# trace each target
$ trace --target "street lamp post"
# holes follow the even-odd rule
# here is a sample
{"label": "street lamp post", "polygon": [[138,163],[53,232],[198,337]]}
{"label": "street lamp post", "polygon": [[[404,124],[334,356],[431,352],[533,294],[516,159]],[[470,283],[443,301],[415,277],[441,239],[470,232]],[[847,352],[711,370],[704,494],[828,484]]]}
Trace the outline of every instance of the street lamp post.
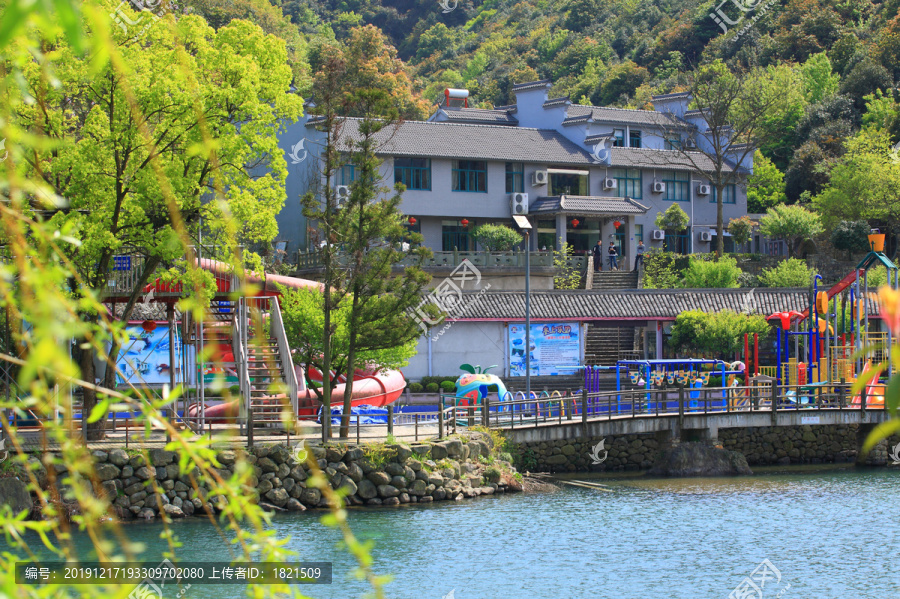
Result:
{"label": "street lamp post", "polygon": [[531,359],[530,326],[531,322],[530,301],[530,236],[532,225],[524,215],[514,215],[513,218],[516,224],[525,236],[525,249],[526,257],[525,264],[526,268],[525,287],[525,348],[526,382],[526,400],[531,399],[531,370],[530,365]]}

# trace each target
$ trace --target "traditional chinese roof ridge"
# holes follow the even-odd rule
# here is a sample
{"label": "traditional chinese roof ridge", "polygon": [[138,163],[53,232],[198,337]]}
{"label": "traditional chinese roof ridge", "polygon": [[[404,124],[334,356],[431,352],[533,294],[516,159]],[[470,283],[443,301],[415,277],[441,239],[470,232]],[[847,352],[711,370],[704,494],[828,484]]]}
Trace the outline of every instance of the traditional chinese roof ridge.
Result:
{"label": "traditional chinese roof ridge", "polygon": [[[756,288],[752,289],[681,289],[659,290],[631,289],[617,290],[533,291],[531,295],[532,318],[538,320],[612,321],[620,320],[659,320],[672,321],[683,312],[692,310],[713,313],[725,310],[767,316],[776,312],[807,309],[809,300],[807,289]],[[457,303],[464,308],[452,320],[480,320],[523,321],[525,312],[525,293],[521,291],[489,291],[483,292],[463,292],[463,299]],[[877,313],[877,305],[870,300],[870,315]]]}
{"label": "traditional chinese roof ridge", "polygon": [[553,99],[549,99],[541,105],[546,109],[554,107],[563,106],[567,104],[571,103],[569,96],[563,96]]}
{"label": "traditional chinese roof ridge", "polygon": [[613,133],[607,133],[605,134],[597,134],[586,136],[584,142],[591,145],[601,141],[605,141],[613,138]]}
{"label": "traditional chinese roof ridge", "polygon": [[510,105],[495,106],[493,110],[500,110],[514,113],[516,112],[518,107],[514,104]]}
{"label": "traditional chinese roof ridge", "polygon": [[512,91],[513,93],[535,89],[546,88],[550,88],[552,85],[552,81],[549,79],[540,80],[520,83],[513,86]]}
{"label": "traditional chinese roof ridge", "polygon": [[519,121],[506,110],[456,107],[451,108],[447,107],[442,107],[439,112],[445,116],[448,122],[479,124],[517,125]]}
{"label": "traditional chinese roof ridge", "polygon": [[[693,170],[694,166],[683,153],[677,150],[669,150],[641,148],[611,147],[610,167],[633,167],[656,168],[679,170]],[[706,172],[711,172],[716,169],[713,160],[703,152],[687,152],[697,166]],[[726,163],[725,172],[729,172],[734,169],[730,163]]]}
{"label": "traditional chinese roof ridge", "polygon": [[582,105],[572,104],[567,111],[567,118],[563,120],[563,125],[571,125],[589,121],[616,124],[625,124],[674,128],[694,128],[694,126],[667,113],[653,110],[631,109]]}
{"label": "traditional chinese roof ridge", "polygon": [[691,96],[690,92],[677,92],[673,93],[656,95],[651,96],[651,101],[666,100],[678,99],[685,98],[690,98]]}

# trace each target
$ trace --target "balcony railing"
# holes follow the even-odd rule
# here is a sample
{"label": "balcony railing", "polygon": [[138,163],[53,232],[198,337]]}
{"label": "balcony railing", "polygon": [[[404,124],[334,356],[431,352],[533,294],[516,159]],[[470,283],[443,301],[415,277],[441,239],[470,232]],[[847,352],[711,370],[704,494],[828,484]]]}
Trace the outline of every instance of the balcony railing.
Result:
{"label": "balcony railing", "polygon": [[[400,265],[419,265],[424,268],[454,268],[467,259],[475,266],[479,268],[525,268],[525,252],[449,251],[436,251],[431,258],[421,261],[415,256],[402,261]],[[322,268],[323,264],[320,253],[316,251],[308,252],[300,251],[298,255],[297,265],[299,270]],[[553,268],[555,256],[553,252],[531,252],[531,268]],[[569,256],[566,261],[567,267],[583,271],[587,268],[587,256]],[[339,265],[344,266],[348,264],[348,256],[344,254],[338,254],[336,258]]]}

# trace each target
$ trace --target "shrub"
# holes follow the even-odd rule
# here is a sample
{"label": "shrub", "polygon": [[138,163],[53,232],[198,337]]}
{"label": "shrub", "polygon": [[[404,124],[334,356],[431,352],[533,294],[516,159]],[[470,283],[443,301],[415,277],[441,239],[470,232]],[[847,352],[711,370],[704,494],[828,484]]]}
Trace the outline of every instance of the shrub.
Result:
{"label": "shrub", "polygon": [[760,276],[760,281],[764,286],[771,287],[809,287],[812,283],[812,279],[816,272],[815,270],[808,267],[805,261],[793,257],[783,261],[773,268],[763,270]]}
{"label": "shrub", "polygon": [[689,311],[679,314],[673,326],[669,344],[679,352],[695,355],[710,355],[728,359],[743,346],[743,338],[745,333],[752,335],[756,332],[762,340],[771,331],[764,316],[760,315],[749,316],[728,310],[724,310],[716,313],[706,313],[698,311]]}
{"label": "shrub", "polygon": [[735,258],[724,256],[717,261],[704,261],[692,257],[688,268],[684,273],[684,287],[691,288],[736,288],[740,286],[739,281],[743,272],[737,265]]}
{"label": "shrub", "polygon": [[425,387],[426,391],[430,393],[437,393],[440,389],[439,385],[438,384],[434,382],[429,382]]}
{"label": "shrub", "polygon": [[492,483],[496,483],[500,481],[501,477],[501,473],[499,469],[493,466],[485,469],[484,473],[484,477],[487,482]]}
{"label": "shrub", "polygon": [[456,387],[454,382],[444,380],[440,385],[440,389],[446,393],[450,393],[455,391]]}
{"label": "shrub", "polygon": [[500,224],[484,224],[475,229],[474,236],[479,245],[489,251],[509,251],[522,242],[523,238],[520,234],[508,226]]}
{"label": "shrub", "polygon": [[846,221],[842,220],[833,229],[830,236],[831,242],[835,249],[845,251],[847,259],[850,259],[852,253],[863,253],[869,251],[868,235],[870,231],[870,227],[867,221]]}
{"label": "shrub", "polygon": [[644,274],[643,287],[649,289],[667,289],[678,288],[682,286],[681,281],[682,272],[687,265],[684,256],[661,250],[654,247],[645,253],[644,264]]}
{"label": "shrub", "polygon": [[410,393],[422,393],[424,388],[422,384],[420,383],[410,383],[408,387],[409,387]]}
{"label": "shrub", "polygon": [[655,222],[657,228],[667,231],[679,232],[685,230],[690,222],[690,218],[684,210],[676,204],[672,204],[666,211],[658,213]]}

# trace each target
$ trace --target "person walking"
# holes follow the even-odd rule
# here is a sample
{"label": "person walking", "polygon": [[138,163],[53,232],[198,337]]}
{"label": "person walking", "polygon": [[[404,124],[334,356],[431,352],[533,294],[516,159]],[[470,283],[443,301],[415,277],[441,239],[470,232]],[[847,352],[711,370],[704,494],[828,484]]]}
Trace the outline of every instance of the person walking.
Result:
{"label": "person walking", "polygon": [[599,239],[596,244],[592,250],[594,271],[599,273],[602,269],[602,258],[603,254],[601,242]]}
{"label": "person walking", "polygon": [[608,250],[609,261],[611,270],[618,270],[617,263],[617,250],[613,241],[611,241]]}
{"label": "person walking", "polygon": [[643,257],[645,249],[644,245],[643,240],[640,240],[638,245],[636,249],[636,256],[634,269],[636,272],[643,263]]}

